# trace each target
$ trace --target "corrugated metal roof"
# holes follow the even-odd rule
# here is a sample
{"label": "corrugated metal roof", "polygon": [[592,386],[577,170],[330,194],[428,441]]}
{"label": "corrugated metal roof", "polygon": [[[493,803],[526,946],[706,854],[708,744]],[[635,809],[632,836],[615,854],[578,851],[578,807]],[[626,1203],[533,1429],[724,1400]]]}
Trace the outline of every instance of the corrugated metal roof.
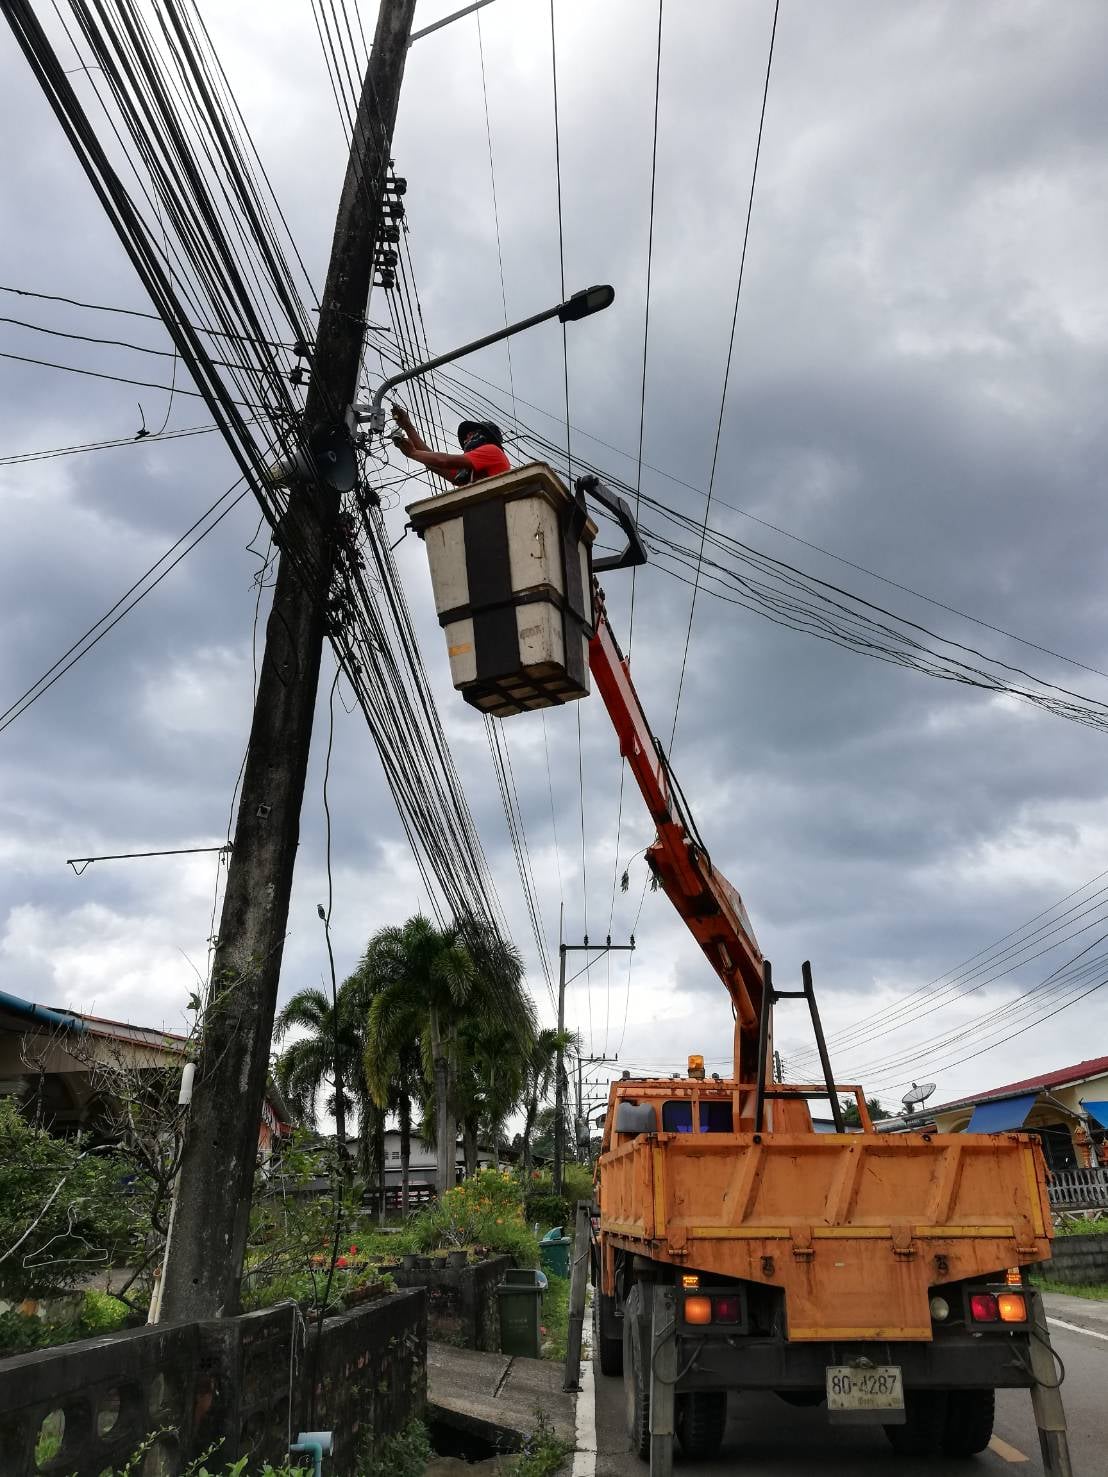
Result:
{"label": "corrugated metal roof", "polygon": [[1108,1074],[1108,1055],[1083,1061],[1066,1067],[1014,1082],[992,1089],[928,1108],[929,1115],[978,1103],[993,1098],[998,1098],[1029,1090],[1037,1091],[1066,1085],[1102,1075]]}

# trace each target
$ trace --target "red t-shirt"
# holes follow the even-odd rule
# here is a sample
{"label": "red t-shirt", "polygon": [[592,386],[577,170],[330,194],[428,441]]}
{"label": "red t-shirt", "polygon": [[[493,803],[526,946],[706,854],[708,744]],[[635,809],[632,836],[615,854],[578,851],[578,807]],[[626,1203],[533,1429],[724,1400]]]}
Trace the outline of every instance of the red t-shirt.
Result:
{"label": "red t-shirt", "polygon": [[463,454],[463,459],[472,471],[474,481],[490,476],[494,476],[510,470],[510,463],[503,449],[492,443],[488,443]]}

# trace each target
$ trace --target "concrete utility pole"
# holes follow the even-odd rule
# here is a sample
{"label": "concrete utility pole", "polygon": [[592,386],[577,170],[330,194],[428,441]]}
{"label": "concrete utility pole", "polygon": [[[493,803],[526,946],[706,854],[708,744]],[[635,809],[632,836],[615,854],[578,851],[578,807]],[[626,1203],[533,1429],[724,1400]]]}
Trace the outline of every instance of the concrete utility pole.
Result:
{"label": "concrete utility pole", "polygon": [[618,1054],[610,1058],[600,1055],[584,1055],[577,1050],[577,1074],[575,1128],[575,1159],[585,1163],[589,1161],[589,1149],[591,1138],[589,1131],[589,1114],[591,1110],[591,1100],[585,1099],[583,1069],[585,1065],[605,1065],[618,1062]]}
{"label": "concrete utility pole", "polygon": [[[553,1188],[555,1194],[561,1194],[564,1175],[565,1149],[565,1090],[564,1051],[561,1040],[565,1027],[566,956],[570,951],[601,955],[613,951],[633,951],[635,947],[634,937],[626,944],[613,944],[609,936],[602,944],[590,944],[587,935],[581,944],[566,944],[562,939],[564,916],[564,906],[560,914],[558,1021],[559,1040],[556,1062]],[[578,1103],[581,1097],[578,1089]]]}
{"label": "concrete utility pole", "polygon": [[[334,565],[334,531],[340,497],[317,483],[294,485],[286,528],[277,539],[281,554],[252,724],[188,1131],[181,1167],[177,1211],[163,1278],[161,1318],[187,1320],[234,1314],[238,1309],[260,1122],[325,629],[324,610]],[[320,316],[303,425],[305,436],[338,423],[355,395],[393,131],[416,0],[382,0],[340,201]],[[315,584],[306,583],[304,567],[313,572]]]}

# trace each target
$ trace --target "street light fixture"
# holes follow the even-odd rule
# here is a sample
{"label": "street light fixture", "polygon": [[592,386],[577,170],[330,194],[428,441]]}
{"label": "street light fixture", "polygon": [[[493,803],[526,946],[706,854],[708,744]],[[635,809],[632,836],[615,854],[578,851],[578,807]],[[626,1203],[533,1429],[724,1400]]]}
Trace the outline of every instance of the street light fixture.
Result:
{"label": "street light fixture", "polygon": [[578,321],[609,307],[614,300],[614,289],[609,285],[597,285],[575,293],[565,301],[551,308],[401,372],[385,380],[378,388],[369,402],[356,402],[348,413],[348,426],[352,433],[360,423],[367,422],[370,433],[383,434],[385,429],[384,397],[398,386],[479,350],[497,343],[544,322],[557,318],[563,323]]}

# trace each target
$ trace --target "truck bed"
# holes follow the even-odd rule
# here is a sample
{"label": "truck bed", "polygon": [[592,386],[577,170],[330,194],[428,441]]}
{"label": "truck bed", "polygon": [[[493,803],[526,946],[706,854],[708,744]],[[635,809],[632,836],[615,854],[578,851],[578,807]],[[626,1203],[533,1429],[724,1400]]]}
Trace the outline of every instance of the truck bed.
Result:
{"label": "truck bed", "polygon": [[929,1293],[936,1286],[1039,1262],[1050,1255],[1051,1226],[1039,1145],[1025,1134],[673,1134],[644,1134],[601,1155],[600,1223],[605,1245],[604,1290],[611,1293],[616,1248],[680,1267],[784,1288],[789,1340],[846,1339],[931,1340]]}

